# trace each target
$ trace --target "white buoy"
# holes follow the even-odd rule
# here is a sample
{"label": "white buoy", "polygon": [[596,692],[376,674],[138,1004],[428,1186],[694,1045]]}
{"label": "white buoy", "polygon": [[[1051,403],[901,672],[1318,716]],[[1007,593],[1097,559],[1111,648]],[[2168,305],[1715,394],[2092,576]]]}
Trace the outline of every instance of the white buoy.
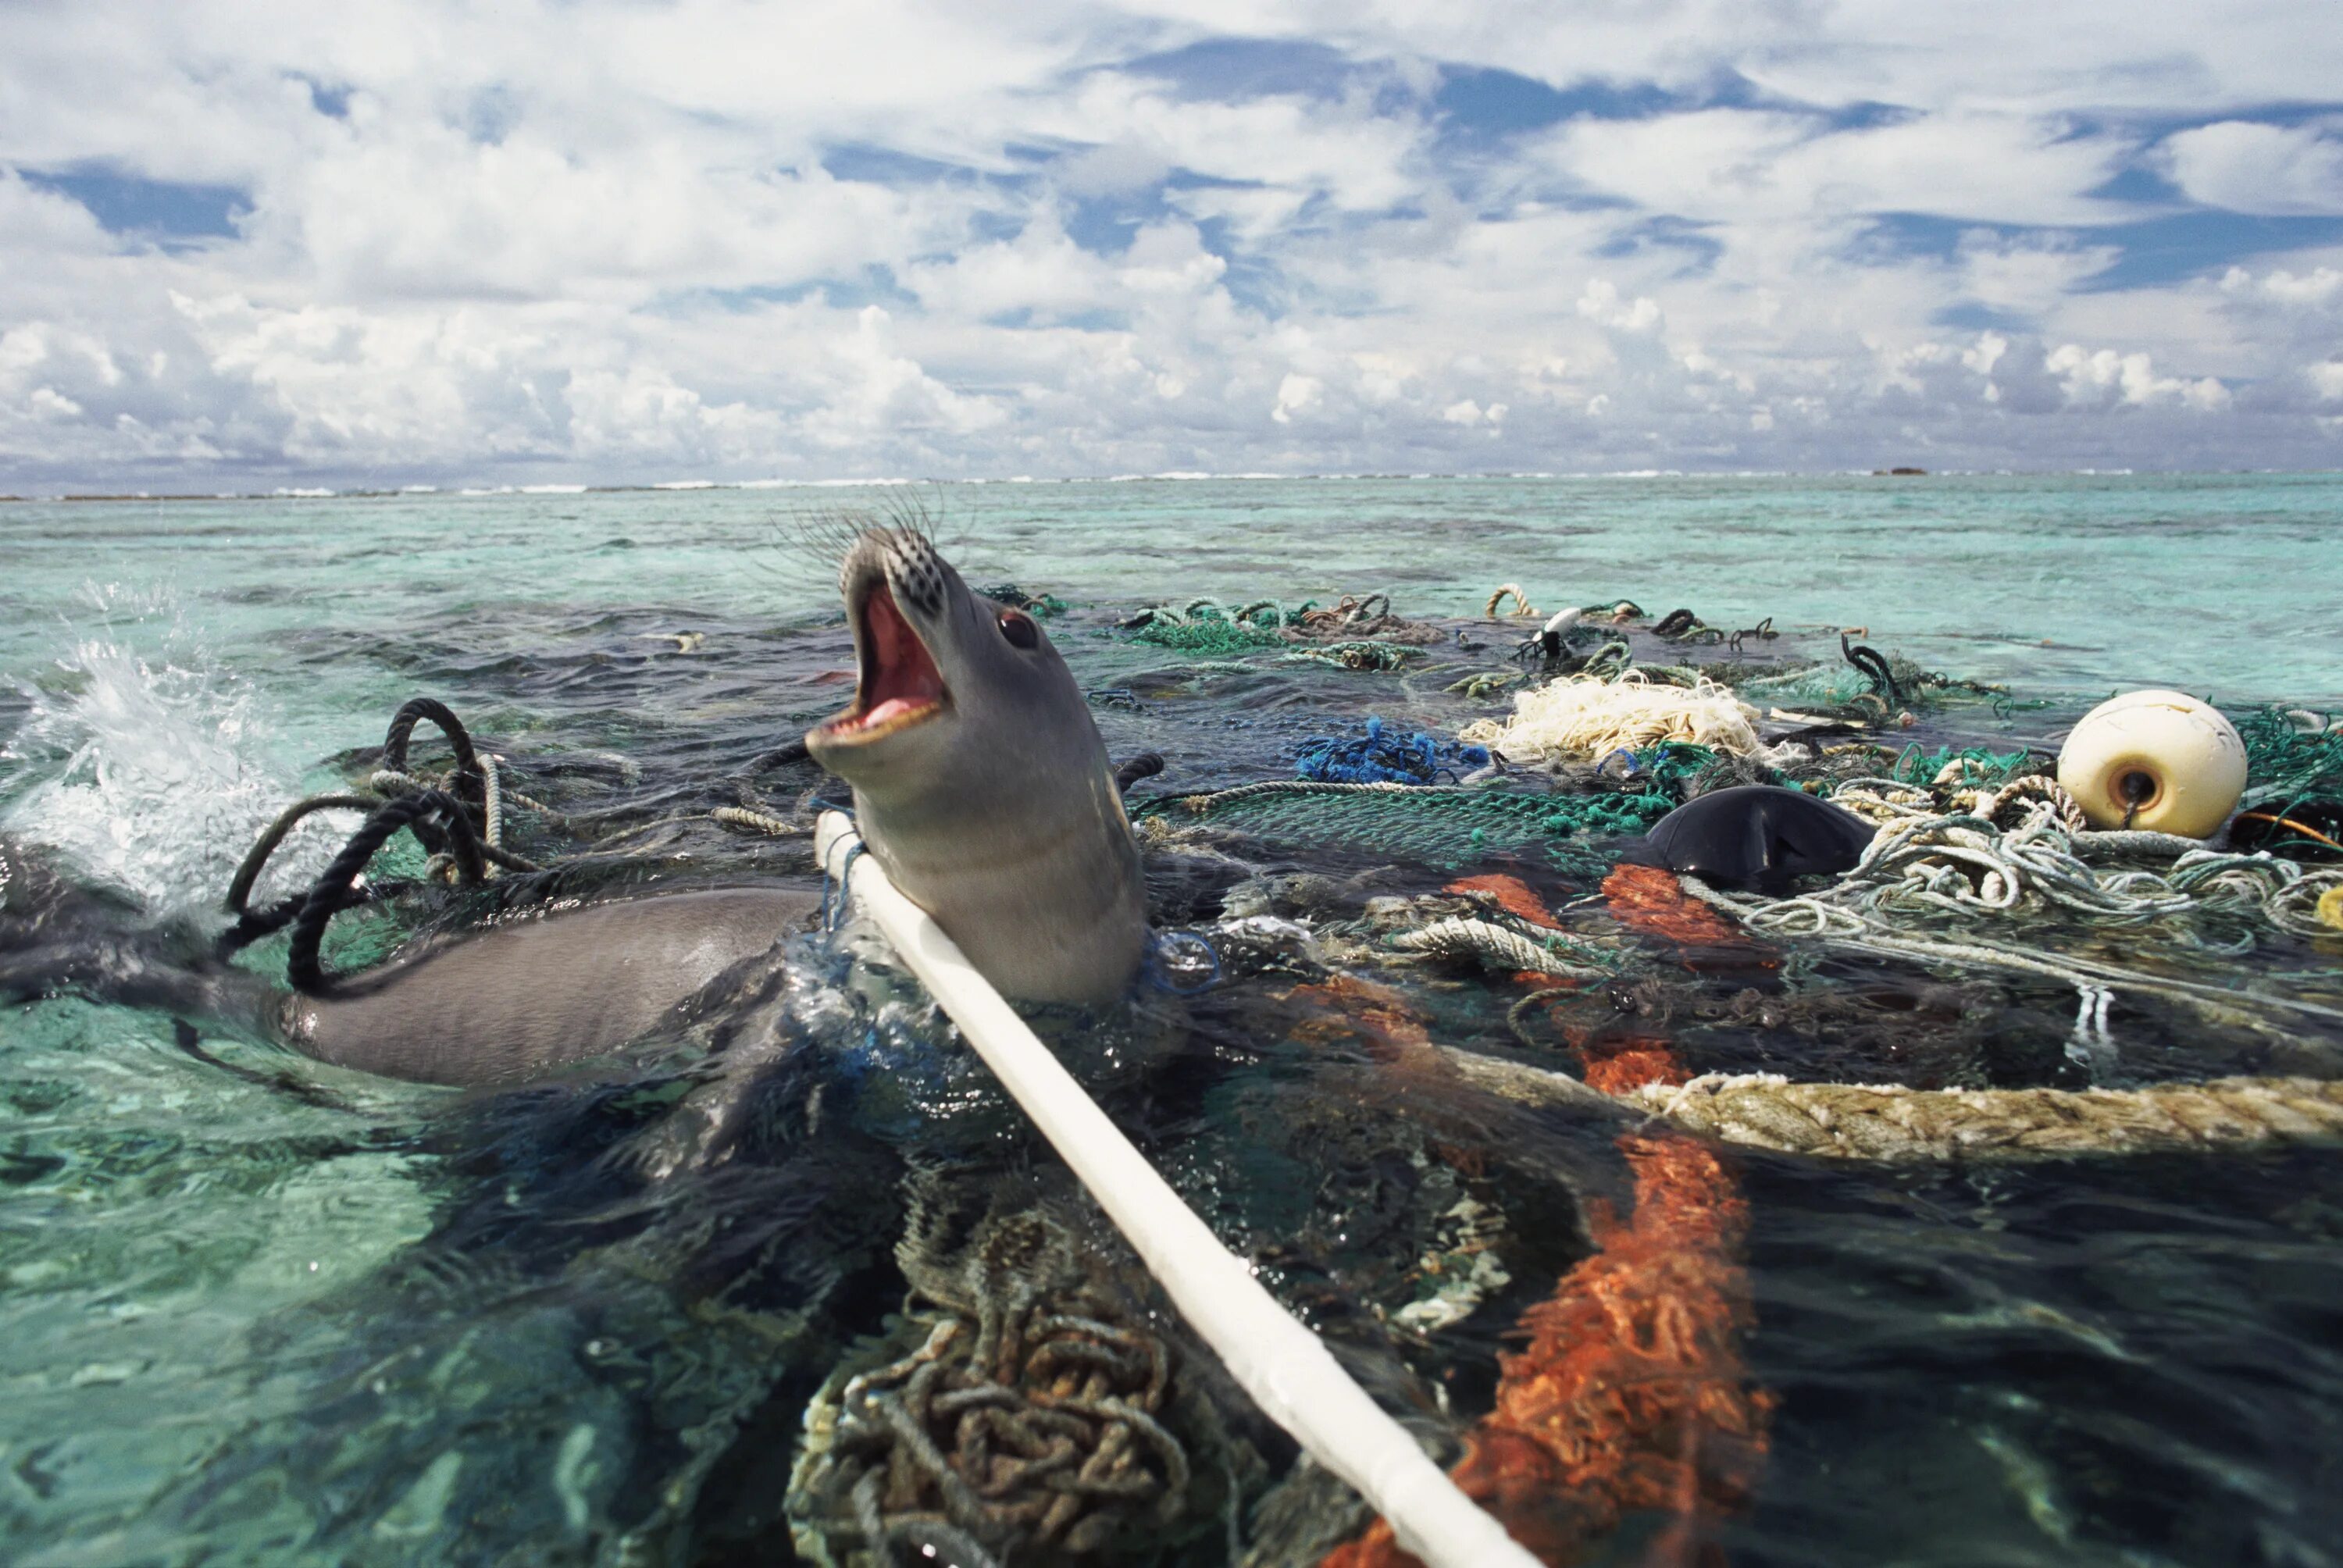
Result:
{"label": "white buoy", "polygon": [[2151,689],[2124,693],[2095,708],[2074,727],[2059,754],[2057,777],[2095,828],[2147,829],[2203,839],[2219,829],[2238,803],[2248,775],[2245,747],[2235,728],[2210,704],[2178,691]]}

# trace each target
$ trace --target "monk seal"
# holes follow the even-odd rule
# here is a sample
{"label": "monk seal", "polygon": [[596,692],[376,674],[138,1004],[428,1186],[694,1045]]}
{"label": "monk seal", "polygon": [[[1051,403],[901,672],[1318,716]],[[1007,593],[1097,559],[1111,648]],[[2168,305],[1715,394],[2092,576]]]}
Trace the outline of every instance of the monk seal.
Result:
{"label": "monk seal", "polygon": [[[917,528],[868,529],[848,548],[840,578],[860,667],[853,703],[805,737],[810,754],[851,785],[863,842],[907,895],[930,913],[1005,995],[1035,1002],[1107,1004],[1124,993],[1143,955],[1149,928],[1138,849],[1082,692],[1038,622],[1022,609],[977,597]],[[635,898],[525,919],[424,944],[377,970],[330,982],[314,994],[287,993],[249,971],[186,960],[186,933],[135,932],[96,895],[75,900],[52,878],[38,917],[0,932],[0,992],[25,999],[58,990],[227,1021],[273,1037],[313,1059],[387,1077],[457,1086],[513,1082],[608,1053],[647,1035],[811,920],[820,897],[812,886],[715,889]]]}
{"label": "monk seal", "polygon": [[849,548],[840,573],[859,663],[853,703],[805,737],[813,759],[851,785],[861,840],[905,895],[929,913],[1004,995],[1025,1001],[1101,1005],[1122,995],[1141,962],[1149,932],[1141,858],[1103,744],[1082,693],[1039,621],[1022,609],[977,596],[917,528],[866,530]]}
{"label": "monk seal", "polygon": [[1667,814],[1624,859],[1696,876],[1715,886],[1780,895],[1787,891],[1793,879],[1804,875],[1834,874],[1853,869],[1876,834],[1872,823],[1800,790],[1774,786],[1749,785],[1728,788],[1698,797]]}

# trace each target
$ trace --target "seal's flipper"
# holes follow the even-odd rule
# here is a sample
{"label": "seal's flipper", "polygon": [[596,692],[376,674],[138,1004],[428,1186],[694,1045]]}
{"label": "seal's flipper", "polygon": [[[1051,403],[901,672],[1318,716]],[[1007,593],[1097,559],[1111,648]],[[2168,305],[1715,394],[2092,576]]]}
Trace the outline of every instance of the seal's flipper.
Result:
{"label": "seal's flipper", "polygon": [[1795,877],[1842,872],[1855,866],[1875,832],[1869,822],[1803,791],[1775,786],[1736,786],[1697,798],[1665,816],[1624,859],[1696,876],[1719,887],[1754,890],[1775,895],[1785,892]]}
{"label": "seal's flipper", "polygon": [[266,1013],[269,988],[259,978],[211,962],[202,936],[189,926],[155,923],[136,903],[113,893],[75,884],[20,843],[0,840],[0,1001],[23,1004],[67,994],[109,1004],[162,1010],[256,1032]]}

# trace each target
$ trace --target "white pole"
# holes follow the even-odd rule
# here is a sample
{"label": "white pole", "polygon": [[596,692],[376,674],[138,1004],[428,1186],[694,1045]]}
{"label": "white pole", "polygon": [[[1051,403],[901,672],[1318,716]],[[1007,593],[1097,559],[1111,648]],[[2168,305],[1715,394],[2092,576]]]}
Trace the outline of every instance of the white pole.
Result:
{"label": "white pole", "polygon": [[1315,1334],[1287,1313],[1125,1138],[931,918],[897,890],[873,856],[852,853],[860,842],[849,818],[831,810],[819,819],[816,849],[825,871],[860,899],[898,952],[1116,1224],[1185,1317],[1264,1412],[1323,1465],[1351,1483],[1392,1525],[1400,1544],[1434,1568],[1535,1568],[1538,1562],[1463,1493],[1343,1371]]}

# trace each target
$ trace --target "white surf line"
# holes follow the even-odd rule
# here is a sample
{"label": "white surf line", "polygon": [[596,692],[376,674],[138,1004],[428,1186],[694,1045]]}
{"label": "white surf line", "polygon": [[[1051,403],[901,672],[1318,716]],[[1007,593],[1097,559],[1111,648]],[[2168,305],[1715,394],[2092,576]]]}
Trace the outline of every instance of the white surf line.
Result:
{"label": "white surf line", "polygon": [[1538,1568],[1538,1562],[1434,1465],[1409,1434],[1350,1379],[1317,1336],[1283,1309],[1126,1139],[932,919],[897,890],[841,812],[826,811],[818,821],[816,849],[824,873],[859,899],[894,948],[1112,1220],[1185,1317],[1262,1410],[1322,1464],[1353,1486],[1391,1524],[1401,1545],[1433,1568]]}

